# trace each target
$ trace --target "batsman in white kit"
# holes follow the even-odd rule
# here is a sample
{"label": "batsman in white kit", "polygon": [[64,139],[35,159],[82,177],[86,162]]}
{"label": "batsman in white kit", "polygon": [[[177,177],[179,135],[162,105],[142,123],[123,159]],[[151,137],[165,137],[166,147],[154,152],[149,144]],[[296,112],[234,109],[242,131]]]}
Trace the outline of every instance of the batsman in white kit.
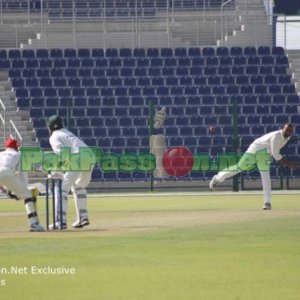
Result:
{"label": "batsman in white kit", "polygon": [[[77,220],[72,224],[73,228],[81,228],[90,224],[89,221],[87,207],[87,193],[86,188],[90,182],[92,170],[87,172],[67,171],[62,174],[62,213],[63,221],[62,223],[63,229],[67,229],[67,214],[68,194],[71,189],[73,195],[77,214]],[[64,128],[62,119],[59,116],[55,115],[48,118],[47,124],[50,132],[50,137],[49,142],[55,154],[59,155],[62,147],[71,147],[71,153],[79,153],[80,148],[84,147],[88,147],[85,143],[72,133]],[[60,221],[59,219],[61,214],[59,210],[61,205],[58,205],[59,197],[56,197],[56,228],[60,228]],[[57,176],[54,172],[53,177]],[[53,229],[53,226],[49,227]]]}
{"label": "batsman in white kit", "polygon": [[[234,168],[238,171],[221,171],[216,175],[212,179],[209,184],[209,189],[214,190],[216,185],[223,182],[227,179],[241,172],[241,170],[244,170],[243,164],[246,164],[247,157],[247,153],[255,155],[259,151],[264,150],[279,163],[288,167],[292,169],[295,165],[293,162],[289,161],[283,157],[280,153],[280,149],[284,147],[290,139],[293,131],[293,125],[287,122],[282,129],[277,131],[271,132],[260,137],[253,141],[248,148],[238,163],[237,168]],[[260,170],[264,199],[263,210],[272,210],[271,199],[271,188],[270,171],[264,171]]]}
{"label": "batsman in white kit", "polygon": [[18,144],[16,140],[12,138],[8,138],[5,143],[6,150],[0,153],[0,186],[2,185],[6,187],[6,189],[11,191],[18,197],[24,200],[25,207],[27,212],[29,223],[29,231],[36,232],[45,231],[45,230],[39,221],[36,209],[36,198],[33,196],[31,191],[27,188],[28,182],[25,174],[19,171],[20,161],[20,153],[18,150]]}

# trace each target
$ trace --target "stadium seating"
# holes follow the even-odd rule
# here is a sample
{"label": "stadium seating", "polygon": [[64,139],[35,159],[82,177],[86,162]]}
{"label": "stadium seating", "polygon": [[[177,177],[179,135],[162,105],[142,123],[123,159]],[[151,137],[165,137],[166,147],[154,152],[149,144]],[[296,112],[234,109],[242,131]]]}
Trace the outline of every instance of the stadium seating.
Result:
{"label": "stadium seating", "polygon": [[[292,121],[296,126],[297,135],[300,128],[300,117],[297,110],[299,99],[287,71],[288,61],[282,48],[275,47],[217,48],[207,47],[201,49],[197,48],[129,49],[58,49],[18,50],[0,51],[0,68],[8,70],[10,81],[16,94],[18,109],[28,109],[41,146],[49,147],[44,118],[54,114],[59,114],[66,119],[70,109],[73,122],[71,129],[90,145],[101,147],[105,151],[116,151],[129,150],[138,153],[142,150],[148,151],[148,135],[149,101],[153,102],[157,108],[166,106],[168,116],[162,130],[166,136],[167,146],[183,145],[191,149],[193,153],[203,151],[203,147],[212,155],[231,147],[233,104],[237,104],[239,129],[238,133],[243,139],[257,137],[271,130],[275,130],[285,122]],[[103,173],[96,169],[93,176],[95,180],[148,179],[146,175],[140,176],[136,174],[126,175],[120,173],[113,175]],[[201,178],[193,172],[184,179]],[[293,153],[300,153],[300,147],[298,143]],[[209,132],[210,125],[218,128],[213,132]],[[240,141],[243,152],[247,143]],[[208,175],[204,172],[202,178]]]}
{"label": "stadium seating", "polygon": [[72,1],[56,0],[1,0],[1,8],[3,11],[12,10],[21,10],[28,9],[32,12],[40,11],[42,7],[44,12],[48,12],[50,18],[58,19],[63,18],[65,22],[69,18],[73,17],[80,18],[97,18],[101,17],[112,18],[117,18],[137,16],[151,17],[155,15],[157,11],[169,9],[173,9],[172,6],[177,10],[188,9],[186,10],[196,9],[200,10],[205,8],[207,10],[220,9],[221,5],[225,0],[214,0],[211,5],[207,6],[206,0],[175,0],[171,1],[165,0],[96,0],[76,0]]}

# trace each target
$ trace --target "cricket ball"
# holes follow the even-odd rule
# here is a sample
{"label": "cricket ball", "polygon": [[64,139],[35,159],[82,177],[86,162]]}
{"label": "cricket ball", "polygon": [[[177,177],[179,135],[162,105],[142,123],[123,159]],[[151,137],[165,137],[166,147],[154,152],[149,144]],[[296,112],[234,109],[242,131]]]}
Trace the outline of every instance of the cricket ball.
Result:
{"label": "cricket ball", "polygon": [[187,175],[192,169],[194,161],[193,160],[192,152],[187,148],[180,146],[175,146],[168,149],[164,152],[163,159],[162,163],[165,170],[170,176],[178,177],[182,177]]}
{"label": "cricket ball", "polygon": [[209,132],[211,133],[215,133],[216,129],[215,127],[211,126],[209,128]]}

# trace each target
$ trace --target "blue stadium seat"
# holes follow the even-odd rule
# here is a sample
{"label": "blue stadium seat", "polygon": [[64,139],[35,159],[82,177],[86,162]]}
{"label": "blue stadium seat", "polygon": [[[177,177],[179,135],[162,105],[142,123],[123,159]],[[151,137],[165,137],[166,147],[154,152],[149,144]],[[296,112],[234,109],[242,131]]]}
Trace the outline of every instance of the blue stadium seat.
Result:
{"label": "blue stadium seat", "polygon": [[207,57],[206,61],[206,65],[209,66],[215,66],[219,65],[219,61],[217,57],[213,56],[208,56],[210,57]]}
{"label": "blue stadium seat", "polygon": [[[58,87],[66,87],[67,85],[67,80],[64,78],[63,78],[57,77],[59,78],[54,78],[53,81],[53,86]],[[44,79],[48,79],[50,78],[46,78]]]}
{"label": "blue stadium seat", "polygon": [[204,74],[207,75],[216,75],[217,73],[217,68],[215,67],[205,67],[204,70]]}
{"label": "blue stadium seat", "polygon": [[243,135],[249,135],[250,133],[250,127],[248,126],[239,126],[238,129],[238,134]]}
{"label": "blue stadium seat", "polygon": [[[223,78],[225,76],[228,78],[231,76],[227,76],[226,75],[230,74],[231,72],[231,65],[230,67],[228,66],[219,66],[217,72],[219,76],[220,74]],[[231,77],[232,79],[233,84],[234,82],[234,77]]]}
{"label": "blue stadium seat", "polygon": [[205,56],[214,56],[215,54],[215,49],[211,47],[204,47],[202,50],[202,55]]}
{"label": "blue stadium seat", "polygon": [[78,50],[78,57],[81,58],[89,58],[91,54],[90,55],[90,50],[85,48],[81,48],[79,49]]}
{"label": "blue stadium seat", "polygon": [[178,47],[179,48],[175,48],[174,55],[177,57],[187,57],[188,55],[187,50],[186,48]]}
{"label": "blue stadium seat", "polygon": [[[249,82],[249,76],[242,75],[238,75],[237,77],[236,75],[236,84],[243,85],[247,85]],[[253,75],[252,77],[251,75],[251,81],[252,79]],[[262,77],[261,80],[262,82]],[[253,83],[252,81],[251,83]]]}
{"label": "blue stadium seat", "polygon": [[211,106],[203,106],[201,107],[200,108],[200,115],[204,116],[207,115],[212,115],[213,113],[213,107]]}
{"label": "blue stadium seat", "polygon": [[277,66],[278,65],[288,66],[288,60],[286,56],[282,55],[283,56],[277,56],[275,60]]}
{"label": "blue stadium seat", "polygon": [[256,56],[257,52],[256,54],[256,48],[254,47],[245,47],[244,50],[244,55],[247,56]]}
{"label": "blue stadium seat", "polygon": [[273,74],[285,74],[287,73],[287,69],[286,66],[275,66],[273,69]]}
{"label": "blue stadium seat", "polygon": [[91,57],[96,58],[104,58],[105,55],[104,50],[105,49],[99,48],[95,48],[93,49],[92,50]]}
{"label": "blue stadium seat", "polygon": [[245,56],[237,56],[233,58],[233,64],[236,65],[245,65],[247,64],[247,60]]}
{"label": "blue stadium seat", "polygon": [[191,57],[197,57],[201,56],[201,52],[200,48],[192,47],[193,48],[189,48],[188,51],[188,56]]}
{"label": "blue stadium seat", "polygon": [[229,102],[230,104],[230,99],[226,96],[217,96],[216,98],[215,96],[216,102],[216,107],[220,105],[224,106],[228,106]]}
{"label": "blue stadium seat", "polygon": [[77,69],[75,68],[80,68],[81,64],[79,59],[77,58],[69,58],[67,61],[67,66],[68,68],[72,68]]}
{"label": "blue stadium seat", "polygon": [[128,117],[123,117],[119,119],[119,126],[127,127],[131,127],[132,125],[132,119]]}
{"label": "blue stadium seat", "polygon": [[245,75],[245,70],[243,66],[233,66],[232,69],[232,74],[235,75]]}
{"label": "blue stadium seat", "polygon": [[173,49],[171,48],[162,48],[160,51],[160,56],[163,57],[172,57],[173,55]]}
{"label": "blue stadium seat", "polygon": [[111,138],[107,138],[101,137],[103,138],[98,139],[98,146],[105,149],[110,149],[111,147]]}
{"label": "blue stadium seat", "polygon": [[101,87],[107,87],[108,85],[108,79],[104,77],[99,77],[101,78],[97,78],[96,81],[96,86]]}
{"label": "blue stadium seat", "polygon": [[179,67],[177,68],[176,69],[176,76],[188,76],[189,74],[189,68],[187,67]]}
{"label": "blue stadium seat", "polygon": [[283,106],[276,105],[272,105],[274,106],[271,106],[271,114],[283,114]]}
{"label": "blue stadium seat", "polygon": [[221,125],[230,125],[232,123],[232,119],[231,117],[222,115],[222,116],[219,117],[219,119],[218,124]]}
{"label": "blue stadium seat", "polygon": [[296,92],[295,86],[292,84],[288,85],[284,85],[283,87],[283,91],[282,89],[283,94],[295,94]]}
{"label": "blue stadium seat", "polygon": [[139,140],[138,138],[131,138],[133,137],[127,139],[126,147],[127,146],[129,148],[139,148],[140,145]]}
{"label": "blue stadium seat", "polygon": [[247,95],[245,96],[244,97],[244,104],[249,105],[257,105],[258,103],[261,104],[263,104],[259,101],[257,102],[257,97],[255,96],[251,96]]}
{"label": "blue stadium seat", "polygon": [[264,106],[261,105],[257,106],[257,108],[256,113],[260,115],[268,115],[270,113],[269,106]]}
{"label": "blue stadium seat", "polygon": [[133,51],[133,56],[136,57],[144,57],[146,56],[145,49],[143,48],[134,48]]}
{"label": "blue stadium seat", "polygon": [[0,60],[4,60],[7,59],[7,51],[3,49],[1,49],[0,52]]}
{"label": "blue stadium seat", "polygon": [[131,105],[134,106],[141,106],[145,105],[145,102],[143,97],[137,96],[133,96],[129,98],[131,98]]}
{"label": "blue stadium seat", "polygon": [[253,86],[249,85],[245,86],[241,86],[240,89],[241,94],[247,95],[248,94],[253,94],[254,88],[253,90]]}
{"label": "blue stadium seat", "polygon": [[276,46],[272,47],[272,55],[276,55],[274,56],[278,55],[276,56],[284,55],[284,49],[281,47],[274,47]]}
{"label": "blue stadium seat", "polygon": [[50,49],[50,57],[53,58],[63,58],[63,53],[62,49]]}
{"label": "blue stadium seat", "polygon": [[242,56],[243,54],[243,49],[240,47],[231,47],[230,51],[230,55],[233,56]]}
{"label": "blue stadium seat", "polygon": [[64,57],[67,58],[76,58],[77,56],[76,50],[75,49],[67,48],[65,49],[64,50]]}
{"label": "blue stadium seat", "polygon": [[12,60],[11,65],[11,67],[17,69],[17,68],[22,69],[25,67],[25,63],[24,60],[20,59],[14,59],[16,60]]}
{"label": "blue stadium seat", "polygon": [[214,110],[214,115],[227,115],[227,107],[225,106],[216,106]]}
{"label": "blue stadium seat", "polygon": [[46,104],[45,99],[43,98],[31,98],[31,101],[30,102],[32,107],[36,108],[40,108],[44,109]]}
{"label": "blue stadium seat", "polygon": [[166,57],[164,60],[164,66],[167,67],[176,67],[177,65],[177,60],[175,58],[171,57]]}
{"label": "blue stadium seat", "polygon": [[12,49],[8,50],[8,58],[11,59],[20,59],[21,57],[21,51],[17,49]]}
{"label": "blue stadium seat", "polygon": [[[268,91],[266,86],[264,85],[256,85],[254,89],[255,94],[267,94]],[[272,86],[269,87],[269,92],[271,92],[270,89]]]}
{"label": "blue stadium seat", "polygon": [[264,65],[273,65],[274,63],[274,58],[271,56],[263,56],[261,59],[261,63]]}
{"label": "blue stadium seat", "polygon": [[37,59],[29,59],[25,61],[25,67],[29,69],[35,69],[39,67],[39,63]]}
{"label": "blue stadium seat", "polygon": [[221,77],[217,76],[209,76],[208,79],[208,84],[211,85],[220,85],[221,83]]}
{"label": "blue stadium seat", "polygon": [[230,57],[220,57],[220,64],[221,66],[225,66],[225,65],[229,66],[233,65],[233,59]]}
{"label": "blue stadium seat", "polygon": [[[33,59],[35,58],[35,54],[34,50],[30,49],[26,49],[22,51],[22,58],[25,59]],[[0,53],[0,59],[1,57],[1,51]]]}
{"label": "blue stadium seat", "polygon": [[86,128],[80,128],[79,131],[79,136],[82,138],[91,137],[93,136],[93,132],[91,128],[90,128],[84,127]]}
{"label": "blue stadium seat", "polygon": [[155,58],[159,57],[159,49],[157,48],[148,48],[147,51],[147,57],[151,57],[152,58],[157,57]]}
{"label": "blue stadium seat", "polygon": [[205,59],[202,57],[194,57],[193,59],[192,57],[192,61],[191,65],[194,67],[199,66],[197,67],[201,66],[204,66],[205,64]]}
{"label": "blue stadium seat", "polygon": [[257,126],[253,126],[252,129],[252,134],[256,136],[261,136],[265,134],[266,133],[265,130],[265,126],[261,125],[255,125]]}
{"label": "blue stadium seat", "polygon": [[269,55],[271,54],[270,47],[266,46],[261,46],[259,47],[258,48],[258,55],[264,56],[265,55]]}
{"label": "blue stadium seat", "polygon": [[93,78],[83,78],[79,81],[81,82],[81,86],[84,87],[93,87],[95,86],[95,82]]}
{"label": "blue stadium seat", "polygon": [[278,78],[278,83],[281,84],[290,84],[291,82],[291,76],[289,75],[279,75]]}
{"label": "blue stadium seat", "polygon": [[248,66],[250,65],[246,66],[246,71],[245,69],[246,74],[253,75],[258,74],[259,72],[259,70],[257,66]]}
{"label": "blue stadium seat", "polygon": [[229,54],[229,49],[226,47],[218,47],[216,51],[216,55],[219,56],[228,56]]}
{"label": "blue stadium seat", "polygon": [[294,104],[298,104],[300,103],[299,96],[295,95],[287,95],[287,104],[292,104],[296,103]]}
{"label": "blue stadium seat", "polygon": [[47,58],[49,57],[49,53],[47,49],[37,49],[36,52],[36,56],[38,59]]}
{"label": "blue stadium seat", "polygon": [[68,79],[68,86],[71,87],[80,87],[81,83],[80,84],[80,79],[78,78],[72,77]]}
{"label": "blue stadium seat", "polygon": [[285,107],[285,114],[289,115],[296,114],[297,112],[297,105],[288,105],[286,106]]}
{"label": "blue stadium seat", "polygon": [[212,91],[213,94],[216,95],[220,95],[225,94],[225,87],[223,86],[213,86]]}
{"label": "blue stadium seat", "polygon": [[179,58],[178,61],[178,66],[181,67],[190,67],[191,63],[191,60],[188,58]]}

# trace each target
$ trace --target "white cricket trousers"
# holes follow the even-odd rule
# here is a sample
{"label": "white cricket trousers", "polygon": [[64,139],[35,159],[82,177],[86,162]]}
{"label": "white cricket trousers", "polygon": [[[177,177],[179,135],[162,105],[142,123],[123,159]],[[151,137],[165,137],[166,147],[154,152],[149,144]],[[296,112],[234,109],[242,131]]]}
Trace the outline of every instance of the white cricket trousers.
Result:
{"label": "white cricket trousers", "polygon": [[[87,204],[87,193],[86,189],[91,179],[91,172],[65,172],[62,183],[62,203],[63,213],[62,211],[63,221],[66,223],[67,212],[68,194],[70,190],[72,191],[77,214],[77,219],[80,220],[88,217]],[[57,202],[56,209],[56,218],[59,222],[60,212],[60,207]],[[58,201],[58,197],[57,196],[55,201]]]}
{"label": "white cricket trousers", "polygon": [[[262,186],[264,198],[264,203],[271,203],[271,187],[270,172],[268,171],[260,171],[260,174],[262,182]],[[235,175],[239,174],[241,171],[238,167],[239,164],[238,164],[231,169],[233,169],[239,170],[237,171],[221,171],[216,175],[216,179],[221,183],[225,181],[227,179],[234,176]]]}

